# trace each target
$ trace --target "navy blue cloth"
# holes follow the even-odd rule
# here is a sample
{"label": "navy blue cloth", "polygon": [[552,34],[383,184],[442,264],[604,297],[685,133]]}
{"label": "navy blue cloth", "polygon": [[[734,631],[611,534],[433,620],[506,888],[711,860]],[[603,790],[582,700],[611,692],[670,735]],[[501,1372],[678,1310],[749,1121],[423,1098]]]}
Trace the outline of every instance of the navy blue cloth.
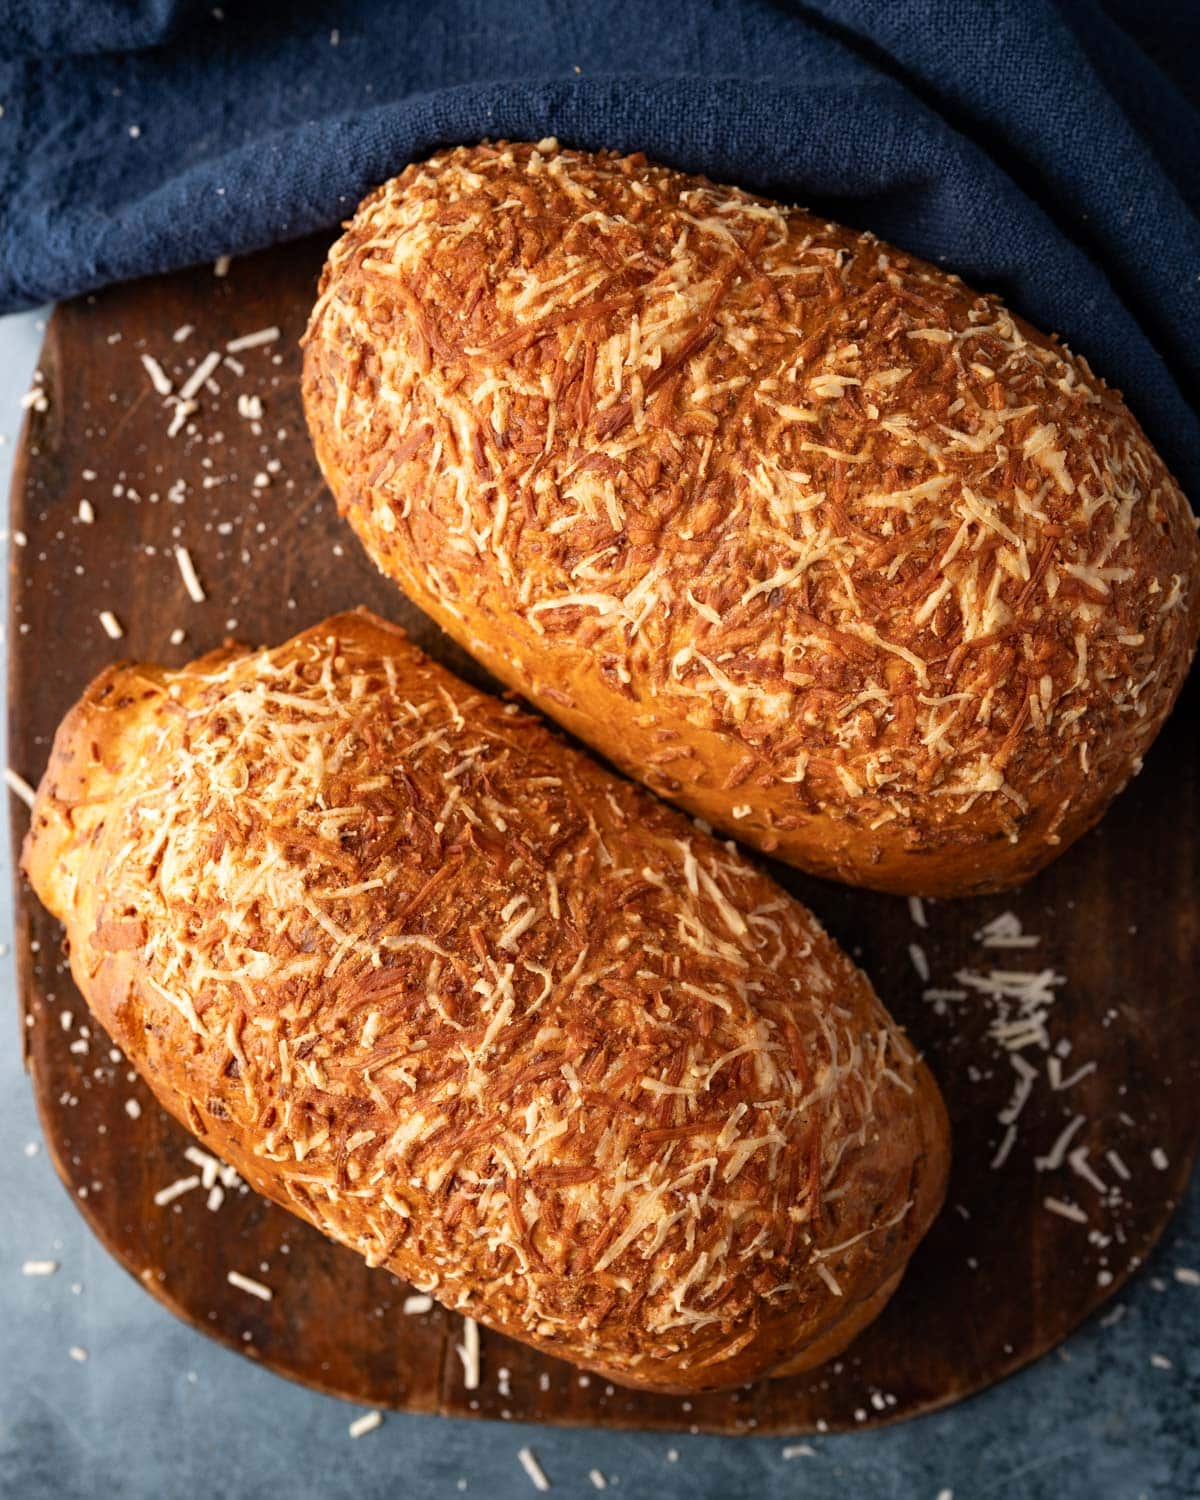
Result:
{"label": "navy blue cloth", "polygon": [[1182,0],[693,0],[365,0],[200,4],[192,0],[0,0],[0,311],[294,237],[345,218],[365,190],[443,144],[504,136],[631,150],[813,207],[952,268],[1044,328],[1059,332],[1125,395],[1187,488],[1200,497],[1200,106],[1200,3]]}

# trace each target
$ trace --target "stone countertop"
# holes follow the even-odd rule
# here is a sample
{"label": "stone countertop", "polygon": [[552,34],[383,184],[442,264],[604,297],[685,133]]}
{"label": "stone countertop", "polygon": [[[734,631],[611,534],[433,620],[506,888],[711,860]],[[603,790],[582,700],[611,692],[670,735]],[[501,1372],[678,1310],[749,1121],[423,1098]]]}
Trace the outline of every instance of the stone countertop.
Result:
{"label": "stone countertop", "polygon": [[[1108,1308],[1042,1362],[954,1409],[895,1427],[792,1444],[779,1440],[565,1430],[392,1414],[355,1442],[347,1432],[358,1411],[280,1379],[184,1327],[139,1288],[93,1239],[51,1169],[20,1060],[9,905],[10,856],[6,841],[0,857],[0,1024],[10,1043],[0,1050],[0,1492],[4,1500],[175,1500],[267,1500],[481,1495],[498,1500],[535,1494],[517,1451],[531,1446],[557,1495],[596,1494],[595,1470],[617,1494],[661,1500],[722,1500],[779,1495],[864,1500],[1179,1500],[1200,1496],[1200,1288],[1186,1272],[1200,1270],[1200,1181],[1196,1181],[1150,1264]],[[6,495],[20,412],[42,334],[39,314],[0,319],[0,491]],[[24,1276],[26,1260],[57,1261],[54,1275]]]}

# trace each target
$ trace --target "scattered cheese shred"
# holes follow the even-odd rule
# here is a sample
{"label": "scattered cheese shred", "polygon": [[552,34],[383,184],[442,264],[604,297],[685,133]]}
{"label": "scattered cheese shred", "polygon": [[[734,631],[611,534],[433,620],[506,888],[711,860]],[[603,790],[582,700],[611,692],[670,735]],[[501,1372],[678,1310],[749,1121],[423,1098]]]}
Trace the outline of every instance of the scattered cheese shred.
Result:
{"label": "scattered cheese shred", "polygon": [[110,639],[116,640],[123,637],[124,631],[117,617],[109,610],[100,611],[99,619],[103,629]]}
{"label": "scattered cheese shred", "polygon": [[32,807],[36,793],[33,788],[26,780],[10,767],[6,767],[4,773],[4,779],[10,791],[28,805]]}
{"label": "scattered cheese shred", "polygon": [[464,1319],[463,1336],[463,1343],[455,1347],[462,1364],[464,1372],[464,1385],[467,1390],[478,1390],[480,1379],[480,1350],[479,1327],[474,1319],[467,1317]]}
{"label": "scattered cheese shred", "polygon": [[184,426],[187,420],[197,409],[197,403],[190,400],[179,400],[175,406],[172,418],[167,430],[167,436],[172,437],[177,435]]}
{"label": "scattered cheese shred", "polygon": [[383,1418],[379,1410],[372,1410],[365,1413],[351,1422],[348,1427],[348,1432],[351,1439],[356,1439],[377,1429],[382,1425]]}
{"label": "scattered cheese shred", "polygon": [[186,404],[193,399],[221,362],[221,354],[217,351],[210,351],[196,367],[180,389],[179,395],[181,403]]}
{"label": "scattered cheese shred", "polygon": [[273,1291],[262,1283],[250,1278],[235,1270],[231,1270],[226,1274],[228,1283],[264,1301],[271,1301],[273,1297]]}
{"label": "scattered cheese shred", "polygon": [[22,1266],[22,1274],[29,1276],[45,1276],[53,1274],[59,1269],[59,1263],[54,1260],[26,1260]]}
{"label": "scattered cheese shred", "polygon": [[531,1448],[523,1447],[518,1452],[517,1457],[535,1489],[541,1492],[547,1492],[550,1488],[550,1482]]}
{"label": "scattered cheese shred", "polygon": [[193,603],[203,603],[207,599],[197,575],[188,548],[178,544],[174,549],[175,558],[187,592]]}
{"label": "scattered cheese shred", "polygon": [[1076,1223],[1084,1224],[1088,1223],[1088,1215],[1076,1205],[1048,1195],[1043,1200],[1043,1206],[1049,1211],[1063,1218]]}
{"label": "scattered cheese shred", "polygon": [[276,341],[280,336],[280,329],[276,326],[269,326],[241,336],[227,342],[226,351],[230,353],[234,353],[258,347]]}
{"label": "scattered cheese shred", "polygon": [[1039,936],[1025,933],[1019,918],[1012,911],[1006,911],[985,925],[974,937],[985,947],[996,949],[1020,949],[1037,947],[1041,941]]}
{"label": "scattered cheese shred", "polygon": [[1000,1144],[990,1163],[990,1170],[999,1170],[1007,1160],[1016,1141],[1018,1132],[1015,1123],[1009,1123]]}
{"label": "scattered cheese shred", "polygon": [[173,384],[158,361],[151,355],[144,353],[141,356],[141,362],[156,392],[163,397],[171,395],[173,391]]}
{"label": "scattered cheese shred", "polygon": [[1087,1148],[1081,1146],[1070,1152],[1067,1158],[1068,1164],[1073,1172],[1095,1189],[1098,1193],[1103,1194],[1107,1192],[1107,1185],[1091,1167],[1088,1160],[1089,1152]]}
{"label": "scattered cheese shred", "polygon": [[1063,1163],[1070,1142],[1086,1122],[1083,1115],[1077,1114],[1061,1132],[1051,1147],[1049,1152],[1035,1158],[1035,1168],[1039,1171],[1057,1170]]}
{"label": "scattered cheese shred", "polygon": [[156,1193],[153,1200],[156,1206],[164,1206],[186,1193],[199,1186],[201,1178],[194,1174],[177,1180]]}

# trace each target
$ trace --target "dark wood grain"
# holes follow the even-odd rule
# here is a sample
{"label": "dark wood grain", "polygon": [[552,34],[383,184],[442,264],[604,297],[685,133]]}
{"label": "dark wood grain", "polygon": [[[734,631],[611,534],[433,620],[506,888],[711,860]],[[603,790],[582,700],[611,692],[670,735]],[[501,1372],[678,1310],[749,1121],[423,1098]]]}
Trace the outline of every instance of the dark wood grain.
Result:
{"label": "dark wood grain", "polygon": [[[188,1140],[89,1021],[61,960],[61,932],[18,879],[16,897],[24,1046],[49,1146],[62,1179],[101,1241],[171,1311],[276,1371],[351,1400],[419,1411],[629,1427],[785,1433],[852,1428],[913,1415],[967,1396],[1044,1353],[1087,1317],[1145,1258],[1185,1187],[1200,1131],[1200,1007],[1196,1005],[1199,895],[1193,687],[1133,785],[1099,828],[1033,884],[1015,895],[928,907],[928,931],[917,927],[905,901],[845,890],[776,869],[865,966],[888,1004],[924,1047],[946,1094],[955,1130],[955,1166],[946,1210],[885,1313],[840,1361],[804,1377],[686,1401],[627,1393],[485,1332],[482,1388],[467,1393],[454,1347],[461,1325],[449,1314],[404,1315],[405,1287],[249,1192],[235,1192],[213,1213],[198,1190],[160,1208],[153,1194],[185,1173]],[[228,636],[273,643],[334,610],[361,603],[405,624],[427,650],[480,683],[480,671],[376,574],[334,512],[309,451],[297,395],[299,338],[324,248],[311,241],[240,261],[223,281],[206,268],[116,289],[60,308],[48,329],[42,364],[49,410],[29,415],[14,487],[11,590],[10,763],[32,782],[41,774],[56,723],[93,674],[118,654],[181,663]],[[1040,1071],[1005,1165],[990,1167],[1004,1132],[996,1120],[1018,1078],[1009,1057],[987,1031],[996,1011],[975,997],[931,1005],[908,945],[920,944],[936,987],[955,987],[959,968],[1050,968],[1065,976],[1047,1022],[1052,1043],[1071,1045],[1061,1073],[1097,1064],[1068,1090],[1049,1087],[1044,1051],[1025,1051]],[[270,323],[284,330],[279,342],[239,355],[245,375],[220,367],[218,396],[202,390],[193,432],[167,437],[168,416],[139,359],[154,355],[179,381],[210,348]],[[1108,1188],[1104,1196],[1069,1167],[1039,1171],[1035,1163],[1077,1113],[1085,1119],[1073,1141]],[[974,934],[1006,909],[1042,940],[1035,949],[985,950]],[[201,606],[187,600],[171,548],[187,545],[209,596]],[[262,1303],[226,1282],[231,1268],[273,1286],[274,1300]],[[258,394],[265,407],[261,436],[237,409],[237,394]],[[1069,1200],[1089,1215],[1084,1225],[1047,1211],[1046,1196]],[[109,641],[97,617],[108,608],[124,623],[125,640]],[[23,836],[26,809],[13,799],[13,840]],[[1104,1156],[1112,1148],[1131,1175],[1125,1182]],[[77,519],[82,497],[95,507],[91,526]],[[171,331],[190,322],[196,332],[175,344]],[[182,479],[182,504],[167,494]]]}

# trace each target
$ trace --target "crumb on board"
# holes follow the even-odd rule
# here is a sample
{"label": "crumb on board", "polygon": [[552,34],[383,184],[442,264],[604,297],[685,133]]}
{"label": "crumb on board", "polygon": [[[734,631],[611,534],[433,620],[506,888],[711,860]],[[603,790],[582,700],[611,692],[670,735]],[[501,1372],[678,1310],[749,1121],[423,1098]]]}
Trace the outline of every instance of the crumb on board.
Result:
{"label": "crumb on board", "polygon": [[226,1279],[229,1284],[263,1301],[271,1301],[274,1295],[272,1289],[262,1283],[235,1270],[229,1270]]}
{"label": "crumb on board", "polygon": [[188,596],[195,603],[205,603],[206,595],[198,577],[188,548],[182,545],[175,545],[174,552],[176,562]]}
{"label": "crumb on board", "polygon": [[280,329],[276,326],[272,325],[241,336],[228,341],[225,346],[226,352],[235,353],[253,349],[274,342],[280,338]]}
{"label": "crumb on board", "polygon": [[480,1378],[480,1348],[479,1325],[473,1318],[465,1317],[463,1321],[463,1342],[455,1347],[463,1368],[465,1390],[478,1390]]}
{"label": "crumb on board", "polygon": [[179,1197],[200,1185],[200,1175],[193,1174],[179,1179],[156,1192],[152,1198],[155,1205],[161,1207],[169,1204]]}

